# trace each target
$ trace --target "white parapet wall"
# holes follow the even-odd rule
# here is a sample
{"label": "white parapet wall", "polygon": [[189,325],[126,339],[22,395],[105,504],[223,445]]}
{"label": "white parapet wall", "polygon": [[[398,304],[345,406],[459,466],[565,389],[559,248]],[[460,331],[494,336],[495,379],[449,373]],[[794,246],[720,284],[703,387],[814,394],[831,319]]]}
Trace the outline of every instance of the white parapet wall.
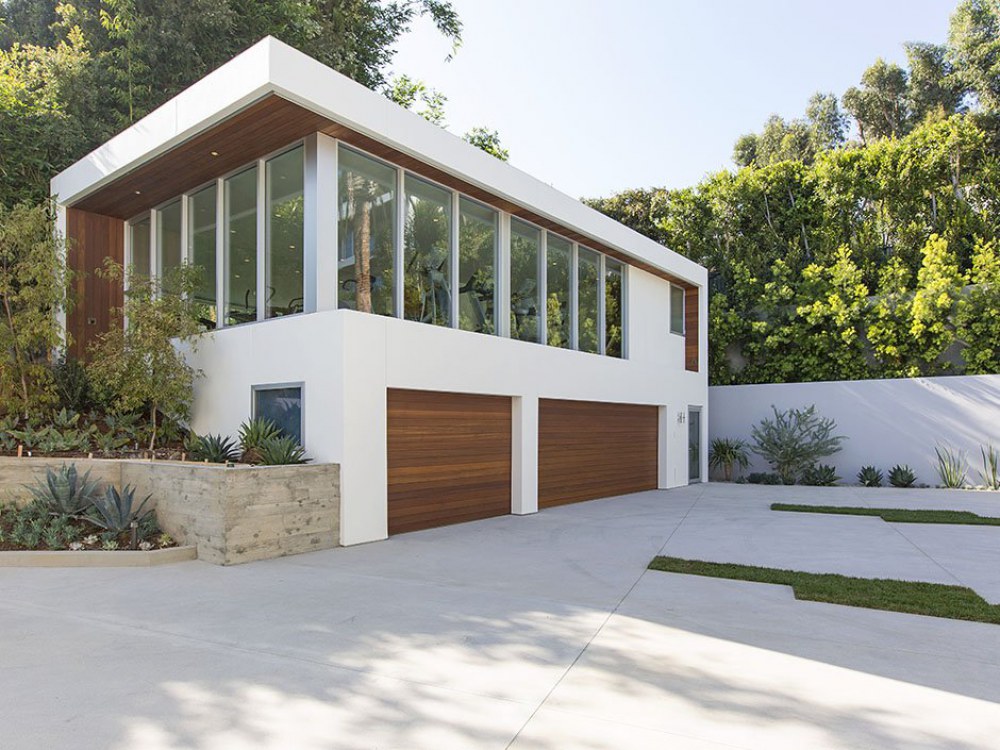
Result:
{"label": "white parapet wall", "polygon": [[[875,465],[886,473],[894,464],[907,464],[915,470],[918,483],[935,485],[939,483],[936,467],[935,446],[942,445],[965,452],[969,460],[969,483],[980,483],[979,470],[981,466],[980,446],[990,443],[1000,447],[1000,375],[985,375],[903,379],[727,386],[714,386],[709,389],[709,438],[728,437],[750,440],[752,426],[771,414],[771,405],[781,409],[798,408],[815,405],[819,413],[837,420],[838,433],[847,436],[842,451],[823,461],[835,466],[844,483],[855,483],[857,473],[862,465]],[[759,456],[753,455],[750,471],[765,471],[770,469]]]}

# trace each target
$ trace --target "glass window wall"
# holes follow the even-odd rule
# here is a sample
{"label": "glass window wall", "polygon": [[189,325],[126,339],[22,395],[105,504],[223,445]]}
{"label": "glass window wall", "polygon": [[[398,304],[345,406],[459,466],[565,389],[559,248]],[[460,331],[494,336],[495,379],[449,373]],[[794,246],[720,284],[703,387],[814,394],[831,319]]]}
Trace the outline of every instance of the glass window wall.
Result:
{"label": "glass window wall", "polygon": [[451,192],[408,174],[405,178],[406,204],[403,269],[404,318],[442,326],[450,326],[451,294],[450,280],[451,238]]}
{"label": "glass window wall", "polygon": [[539,261],[541,230],[516,218],[511,218],[510,258],[511,273],[510,294],[510,338],[536,342],[540,341],[539,317],[540,297],[539,270]]}
{"label": "glass window wall", "polygon": [[303,148],[298,147],[273,158],[266,163],[266,189],[268,205],[266,257],[266,292],[265,317],[270,318],[303,312],[304,306],[304,246]]}
{"label": "glass window wall", "polygon": [[497,261],[499,213],[477,202],[462,197],[460,201],[459,222],[459,277],[458,282],[459,304],[459,327],[465,330],[491,334],[496,333],[495,312],[495,272]]}

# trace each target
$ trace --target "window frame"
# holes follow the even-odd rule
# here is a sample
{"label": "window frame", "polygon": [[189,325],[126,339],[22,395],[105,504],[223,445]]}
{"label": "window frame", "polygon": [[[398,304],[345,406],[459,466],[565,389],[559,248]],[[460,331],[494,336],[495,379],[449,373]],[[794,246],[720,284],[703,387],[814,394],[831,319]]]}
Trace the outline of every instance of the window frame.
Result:
{"label": "window frame", "polygon": [[250,412],[252,420],[257,418],[257,394],[262,391],[289,389],[297,388],[299,392],[300,418],[300,438],[299,445],[304,449],[306,445],[306,386],[305,381],[290,381],[286,382],[273,382],[252,384],[250,392]]}
{"label": "window frame", "polygon": [[[670,289],[670,297],[669,301],[670,305],[669,316],[669,333],[673,335],[686,336],[686,314],[686,290],[682,287],[673,283],[669,283]],[[674,313],[674,295],[678,295],[680,300],[679,319],[679,326],[675,328]]]}

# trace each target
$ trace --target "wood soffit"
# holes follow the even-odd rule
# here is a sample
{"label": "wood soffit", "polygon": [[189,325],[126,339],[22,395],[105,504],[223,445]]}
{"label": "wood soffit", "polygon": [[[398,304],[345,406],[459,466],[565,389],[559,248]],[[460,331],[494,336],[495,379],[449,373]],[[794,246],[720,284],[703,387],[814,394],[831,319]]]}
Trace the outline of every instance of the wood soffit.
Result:
{"label": "wood soffit", "polygon": [[402,152],[280,97],[272,94],[252,104],[218,124],[180,144],[73,204],[77,209],[122,219],[129,219],[176,196],[194,189],[299,139],[318,131],[461,192],[477,200],[518,217],[687,289],[693,285],[591,238],[499,197]]}

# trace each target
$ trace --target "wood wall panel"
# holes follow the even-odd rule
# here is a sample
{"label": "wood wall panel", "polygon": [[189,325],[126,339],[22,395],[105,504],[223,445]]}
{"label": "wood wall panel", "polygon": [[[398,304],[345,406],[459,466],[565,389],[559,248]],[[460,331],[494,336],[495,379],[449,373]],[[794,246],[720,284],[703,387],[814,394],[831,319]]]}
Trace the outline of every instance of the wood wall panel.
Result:
{"label": "wood wall panel", "polygon": [[73,307],[67,318],[67,328],[71,338],[70,355],[84,360],[88,347],[100,333],[107,331],[112,322],[112,311],[123,305],[123,290],[121,284],[101,279],[95,273],[103,267],[106,257],[120,264],[124,264],[124,222],[119,218],[91,213],[71,207],[67,212],[67,265],[74,275],[71,288]]}
{"label": "wood wall panel", "polygon": [[685,370],[696,372],[699,370],[699,292],[698,287],[685,289]]}
{"label": "wood wall panel", "polygon": [[394,534],[508,514],[511,506],[511,399],[506,397],[389,389],[387,393],[388,507],[388,533]]}
{"label": "wood wall panel", "polygon": [[658,483],[658,408],[654,406],[540,399],[539,403],[538,502],[540,509],[581,501],[624,494],[656,488]]}

